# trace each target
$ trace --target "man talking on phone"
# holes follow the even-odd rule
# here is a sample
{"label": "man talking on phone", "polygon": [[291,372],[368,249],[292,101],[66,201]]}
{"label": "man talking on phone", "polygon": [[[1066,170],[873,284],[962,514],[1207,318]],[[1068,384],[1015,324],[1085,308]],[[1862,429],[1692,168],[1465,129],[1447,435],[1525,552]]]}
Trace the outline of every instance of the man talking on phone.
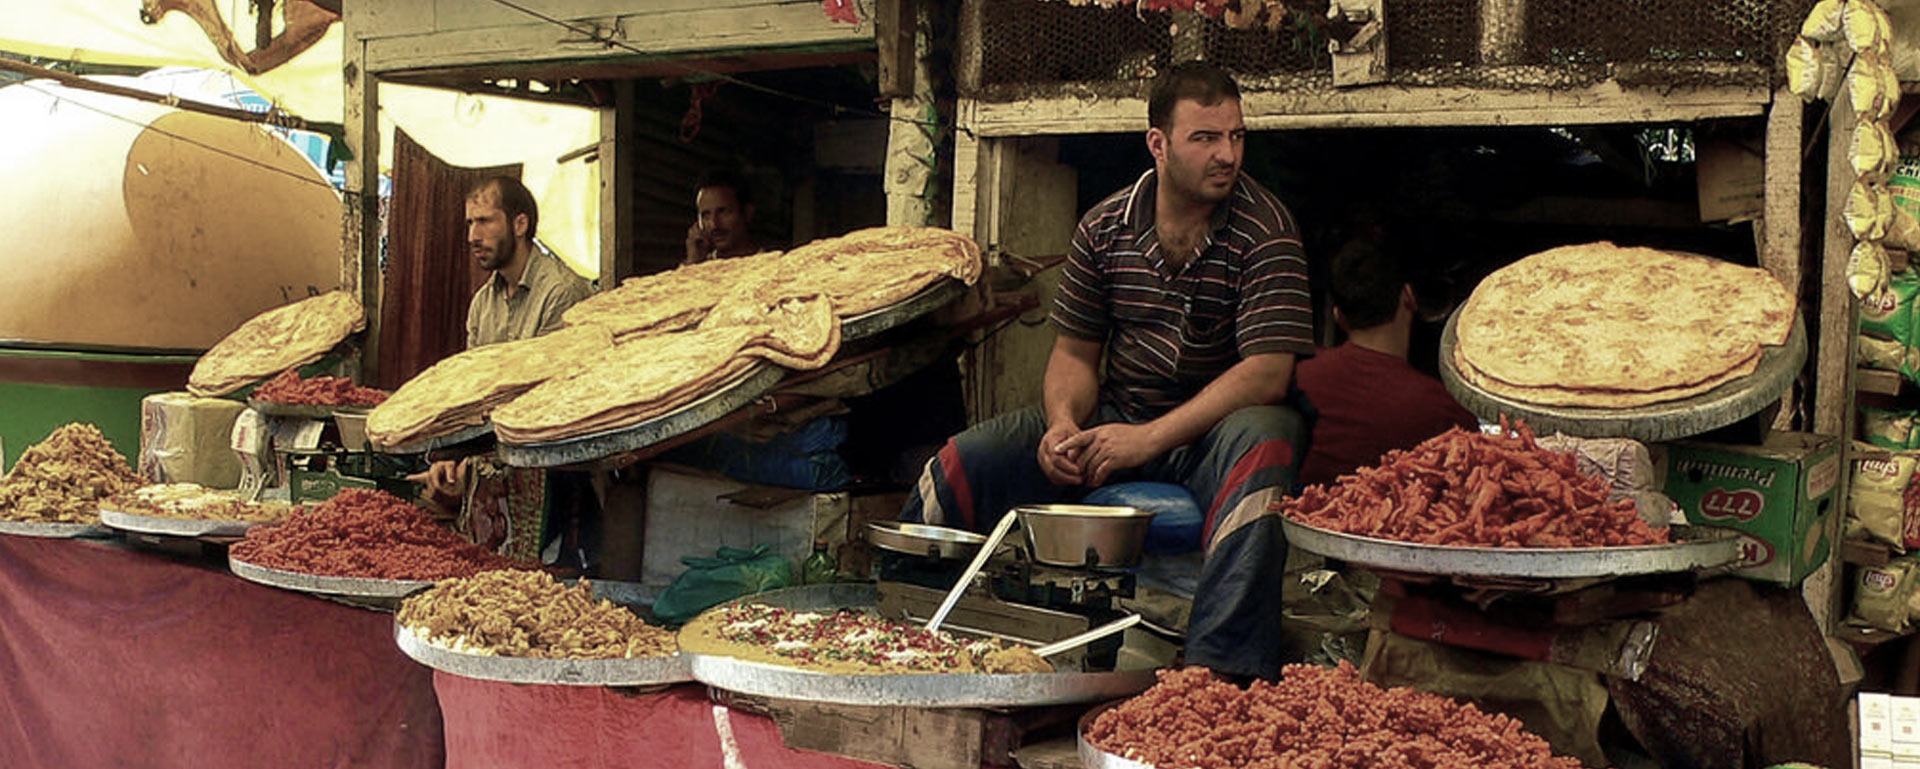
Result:
{"label": "man talking on phone", "polygon": [[729,171],[711,171],[702,177],[696,189],[697,219],[689,229],[684,264],[693,264],[719,258],[730,258],[751,255],[762,250],[750,231],[755,212],[749,191],[739,176]]}

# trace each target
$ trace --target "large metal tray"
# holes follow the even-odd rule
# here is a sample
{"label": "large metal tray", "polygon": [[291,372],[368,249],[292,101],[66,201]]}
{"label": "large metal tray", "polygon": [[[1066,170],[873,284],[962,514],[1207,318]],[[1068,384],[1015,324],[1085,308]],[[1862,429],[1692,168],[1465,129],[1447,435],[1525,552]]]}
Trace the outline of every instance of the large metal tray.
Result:
{"label": "large metal tray", "polygon": [[702,397],[674,412],[631,426],[552,443],[514,444],[502,440],[497,452],[508,465],[520,467],[555,467],[585,463],[626,452],[648,447],[707,425],[751,403],[774,388],[787,374],[786,369],[763,361],[758,363],[733,384]]}
{"label": "large metal tray", "polygon": [[141,515],[102,508],[99,512],[102,524],[113,529],[143,534],[182,537],[224,537],[243,536],[247,530],[261,522],[209,519],[188,519]]}
{"label": "large metal tray", "polygon": [[421,454],[458,445],[484,437],[492,433],[493,429],[492,423],[489,419],[478,425],[470,426],[445,435],[392,446],[384,446],[370,439],[368,445],[373,451],[388,454]]}
{"label": "large metal tray", "polygon": [[[721,656],[681,652],[691,659],[693,678],[712,687],[743,694],[791,700],[874,707],[1016,707],[1094,702],[1133,695],[1150,687],[1156,681],[1153,671],[1025,674],[916,674],[852,675],[830,674]],[[837,584],[784,589],[739,599],[799,610],[871,609],[878,604],[878,590],[871,584]]]}
{"label": "large metal tray", "polygon": [[948,304],[964,295],[968,287],[959,280],[949,277],[944,277],[928,287],[902,301],[880,309],[843,319],[841,333],[843,342],[870,337],[899,326]]}
{"label": "large metal tray", "polygon": [[335,596],[369,599],[396,600],[431,586],[433,582],[425,581],[344,577],[314,575],[269,568],[249,563],[229,555],[230,569],[235,575],[252,582],[290,590]]}
{"label": "large metal tray", "polygon": [[287,404],[260,400],[256,398],[249,398],[247,402],[249,407],[258,413],[269,417],[315,419],[327,419],[331,417],[336,408],[346,408],[322,405],[305,405]]}
{"label": "large metal tray", "polygon": [[1503,415],[1525,421],[1537,435],[1559,432],[1582,437],[1626,437],[1648,442],[1675,440],[1698,435],[1734,423],[1780,400],[1800,371],[1806,360],[1808,345],[1804,321],[1797,317],[1786,345],[1764,348],[1756,372],[1692,397],[1660,403],[1620,409],[1530,404],[1480,390],[1462,379],[1453,361],[1459,311],[1455,311],[1444,327],[1439,358],[1440,375],[1447,390],[1472,414],[1493,423]]}
{"label": "large metal tray", "polygon": [[1076,741],[1082,765],[1088,769],[1157,769],[1153,765],[1125,758],[1119,755],[1107,752],[1087,740],[1086,735],[1088,729],[1099,714],[1119,705],[1121,701],[1115,701],[1097,707],[1083,715],[1078,721],[1076,731]]}
{"label": "large metal tray", "polygon": [[396,621],[395,636],[398,646],[407,656],[433,669],[469,678],[513,683],[581,686],[643,686],[678,683],[692,680],[689,662],[683,655],[622,659],[542,659],[479,655],[455,651],[431,643]]}
{"label": "large metal tray", "polygon": [[1614,547],[1565,548],[1501,548],[1441,546],[1400,542],[1334,532],[1287,519],[1282,523],[1289,544],[1312,553],[1366,567],[1413,574],[1526,579],[1564,579],[1605,578],[1707,570],[1730,565],[1741,557],[1739,533],[1722,528],[1675,526],[1670,530],[1677,541],[1661,545]]}
{"label": "large metal tray", "polygon": [[0,535],[8,535],[43,538],[74,538],[110,536],[111,531],[97,523],[77,523],[35,522],[0,520]]}
{"label": "large metal tray", "polygon": [[871,521],[864,536],[871,545],[888,551],[947,560],[963,560],[972,558],[986,541],[986,536],[965,530],[900,521]]}

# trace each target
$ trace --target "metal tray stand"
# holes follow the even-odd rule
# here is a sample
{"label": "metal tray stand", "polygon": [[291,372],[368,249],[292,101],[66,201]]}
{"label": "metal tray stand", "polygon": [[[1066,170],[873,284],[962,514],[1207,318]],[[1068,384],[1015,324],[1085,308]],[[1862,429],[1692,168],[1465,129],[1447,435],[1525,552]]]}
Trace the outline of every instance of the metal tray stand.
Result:
{"label": "metal tray stand", "polygon": [[1282,524],[1288,541],[1302,550],[1366,567],[1417,574],[1528,579],[1566,579],[1603,578],[1707,570],[1729,565],[1740,558],[1740,540],[1737,531],[1711,527],[1672,526],[1673,543],[1643,546],[1569,548],[1503,548],[1443,546],[1400,542],[1347,534],[1310,526],[1288,519]]}

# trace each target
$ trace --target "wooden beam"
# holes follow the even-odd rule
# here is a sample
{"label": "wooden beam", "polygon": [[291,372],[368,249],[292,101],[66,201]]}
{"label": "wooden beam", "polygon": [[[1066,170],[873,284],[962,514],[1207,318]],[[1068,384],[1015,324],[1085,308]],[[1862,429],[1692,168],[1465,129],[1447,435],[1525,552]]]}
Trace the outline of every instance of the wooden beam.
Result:
{"label": "wooden beam", "polygon": [[362,346],[361,381],[375,381],[380,340],[382,279],[379,262],[380,235],[379,170],[380,143],[378,81],[365,67],[365,43],[347,41],[343,66],[344,104],[343,108],[344,138],[350,155],[345,168],[342,289],[359,293],[367,320],[366,343]]}
{"label": "wooden beam", "polygon": [[917,0],[880,0],[876,3],[874,28],[879,56],[879,95],[892,98],[909,98],[915,94],[915,70],[919,4]]}
{"label": "wooden beam", "polygon": [[[1761,218],[1756,223],[1761,241],[1758,257],[1759,263],[1796,297],[1807,296],[1803,273],[1801,198],[1802,189],[1804,101],[1783,87],[1777,91],[1768,113],[1764,157],[1764,199]],[[1802,386],[1796,382],[1783,397],[1783,404],[1774,423],[1774,429],[1789,430],[1803,400]]]}
{"label": "wooden beam", "polygon": [[637,96],[635,83],[629,79],[614,82],[614,107],[601,110],[601,133],[597,161],[600,173],[600,286],[603,291],[617,286],[620,280],[633,272],[635,215],[633,195],[637,171]]}
{"label": "wooden beam", "polygon": [[1846,429],[1850,423],[1852,348],[1856,317],[1855,302],[1847,283],[1847,266],[1854,241],[1842,214],[1855,177],[1848,156],[1856,121],[1848,99],[1834,100],[1829,118],[1824,249],[1821,266],[1819,317],[1816,339],[1817,352],[1814,397],[1814,432],[1844,438],[1852,434]]}
{"label": "wooden beam", "polygon": [[[1284,92],[1243,90],[1247,127],[1256,130],[1286,130],[1307,128],[1568,125],[1687,122],[1705,119],[1761,115],[1772,98],[1766,87],[1628,89],[1612,81],[1583,89],[1553,91],[1373,86],[1340,91],[1305,89]],[[978,102],[962,115],[962,124],[982,136],[1113,133],[1145,131],[1147,106],[1143,98],[1106,98],[1094,96],[1044,96],[1011,103]]]}
{"label": "wooden beam", "polygon": [[565,20],[571,28],[537,20],[504,26],[379,38],[368,41],[369,68],[376,73],[514,62],[605,59],[799,47],[838,43],[869,49],[875,44],[870,26],[833,22],[814,3],[784,3],[770,6],[688,10]]}
{"label": "wooden beam", "polygon": [[10,71],[34,78],[52,80],[64,87],[126,98],[163,105],[181,110],[250,123],[274,125],[303,130],[311,128],[307,122],[295,116],[283,113],[273,115],[220,105],[206,103],[90,79],[70,73],[36,66],[22,61],[0,58],[0,71]]}
{"label": "wooden beam", "polygon": [[687,57],[637,57],[535,62],[499,62],[486,64],[381,72],[381,80],[468,91],[492,87],[482,85],[486,80],[519,79],[554,81],[571,80],[605,80],[665,78],[684,78],[696,73],[733,74],[777,70],[871,64],[877,58],[872,49],[824,49],[757,52],[738,55]]}

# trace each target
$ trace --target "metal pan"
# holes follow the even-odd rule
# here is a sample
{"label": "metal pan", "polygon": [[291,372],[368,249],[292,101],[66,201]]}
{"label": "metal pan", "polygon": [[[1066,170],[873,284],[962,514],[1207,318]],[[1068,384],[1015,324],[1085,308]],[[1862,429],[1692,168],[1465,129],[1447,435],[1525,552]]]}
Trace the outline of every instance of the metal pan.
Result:
{"label": "metal pan", "polygon": [[943,277],[926,288],[902,301],[887,307],[843,319],[841,333],[843,342],[870,337],[899,326],[955,301],[967,292],[967,285],[952,277]]}
{"label": "metal pan", "polygon": [[[1095,702],[1133,695],[1150,687],[1156,680],[1152,670],[1090,673],[1074,672],[1035,674],[908,674],[852,675],[829,674],[723,656],[683,653],[691,659],[693,678],[712,687],[743,694],[801,701],[880,707],[1012,707]],[[877,590],[871,584],[838,584],[785,589],[740,599],[800,610],[830,611],[845,608],[872,609],[878,602]]]}
{"label": "metal pan", "polygon": [[451,447],[481,438],[492,433],[492,423],[488,420],[478,425],[467,427],[445,435],[392,446],[386,446],[369,440],[368,447],[379,453],[402,455],[423,454],[432,451]]}
{"label": "metal pan", "polygon": [[110,536],[112,531],[96,523],[35,522],[0,520],[0,534],[7,535],[42,538],[69,538],[102,537]]}
{"label": "metal pan", "polygon": [[102,508],[99,512],[103,524],[113,529],[143,534],[179,537],[220,537],[243,536],[247,530],[263,522],[210,519],[189,519],[142,515]]}
{"label": "metal pan", "polygon": [[866,537],[868,542],[879,548],[904,554],[925,556],[946,560],[965,560],[973,557],[986,540],[984,536],[960,529],[898,521],[875,521],[869,523]]}
{"label": "metal pan", "polygon": [[785,377],[787,370],[761,361],[734,384],[709,394],[674,412],[632,426],[550,443],[528,444],[499,443],[498,453],[508,465],[520,467],[557,467],[584,463],[651,446],[707,425],[751,403],[769,391]]}
{"label": "metal pan", "polygon": [[1710,570],[1732,564],[1740,558],[1740,537],[1736,531],[1709,527],[1674,526],[1670,530],[1675,541],[1669,544],[1642,546],[1570,548],[1510,548],[1458,547],[1408,543],[1344,534],[1287,520],[1282,521],[1288,542],[1305,551],[1366,567],[1415,574],[1525,579],[1568,579],[1601,578]]}
{"label": "metal pan", "polygon": [[543,659],[484,655],[460,652],[431,643],[396,621],[395,626],[396,643],[407,656],[433,669],[469,678],[512,683],[579,686],[645,686],[693,681],[688,660],[682,655],[617,659]]}
{"label": "metal pan", "polygon": [[258,566],[229,556],[230,570],[237,576],[256,583],[295,591],[355,598],[396,600],[429,587],[434,583],[427,581],[344,577],[306,574]]}

